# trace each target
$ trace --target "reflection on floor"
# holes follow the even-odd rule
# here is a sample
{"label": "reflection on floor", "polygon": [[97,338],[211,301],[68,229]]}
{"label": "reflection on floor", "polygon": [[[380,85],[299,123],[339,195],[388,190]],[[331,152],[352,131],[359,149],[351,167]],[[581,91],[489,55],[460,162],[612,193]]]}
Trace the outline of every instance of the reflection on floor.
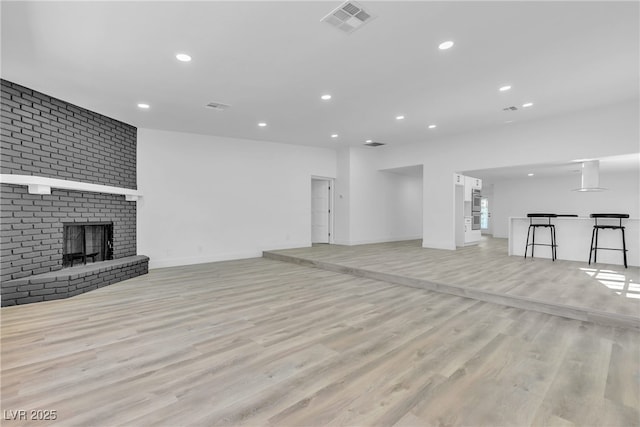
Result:
{"label": "reflection on floor", "polygon": [[[603,313],[612,318],[614,323],[620,318],[625,325],[640,327],[640,267],[631,267],[626,269],[621,266],[605,264],[592,264],[570,261],[507,256],[507,240],[484,237],[479,245],[462,248],[453,251],[422,248],[419,240],[352,246],[330,245],[318,245],[308,248],[268,251],[265,256],[292,262],[310,261],[316,264],[324,263],[338,272],[371,272],[364,277],[376,278],[375,274],[381,274],[382,280],[391,280],[389,274],[408,280],[425,281],[436,284],[426,289],[448,291],[452,289],[454,294],[500,303],[515,301],[520,308],[536,309],[526,303],[537,302],[538,306],[551,307],[544,312],[585,320],[593,320]],[[581,312],[593,313],[593,317],[583,319]]]}
{"label": "reflection on floor", "polygon": [[629,298],[640,299],[640,283],[630,277],[631,275],[619,271],[604,269],[589,267],[591,268],[579,268],[584,272],[604,285],[608,288],[613,290],[618,295]]}

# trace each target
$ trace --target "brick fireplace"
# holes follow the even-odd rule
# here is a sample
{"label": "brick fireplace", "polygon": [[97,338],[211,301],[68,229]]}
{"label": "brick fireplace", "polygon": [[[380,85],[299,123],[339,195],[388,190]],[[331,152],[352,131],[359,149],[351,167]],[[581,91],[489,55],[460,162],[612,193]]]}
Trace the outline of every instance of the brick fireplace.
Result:
{"label": "brick fireplace", "polygon": [[[148,258],[136,254],[136,198],[130,195],[136,194],[136,128],[123,123],[5,80],[1,80],[2,132],[1,136],[2,178],[0,202],[2,225],[0,232],[2,306],[37,302],[68,297],[146,273],[148,268]],[[89,256],[97,250],[81,256],[77,245],[73,250],[75,257],[72,267],[64,245],[65,225],[81,225],[109,224],[112,241],[107,254]]]}

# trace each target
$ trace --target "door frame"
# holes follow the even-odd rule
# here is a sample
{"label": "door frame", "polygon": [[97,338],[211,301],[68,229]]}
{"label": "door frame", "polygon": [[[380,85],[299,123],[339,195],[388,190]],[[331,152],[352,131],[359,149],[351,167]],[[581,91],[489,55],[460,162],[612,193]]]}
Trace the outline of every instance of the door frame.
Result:
{"label": "door frame", "polygon": [[334,209],[334,196],[335,192],[334,190],[335,180],[334,178],[319,176],[312,175],[310,183],[310,214],[310,236],[312,236],[313,230],[312,231],[313,223],[313,199],[312,186],[314,180],[327,181],[329,185],[329,196],[328,200],[329,204],[329,235],[328,244],[334,244],[334,218],[335,214]]}

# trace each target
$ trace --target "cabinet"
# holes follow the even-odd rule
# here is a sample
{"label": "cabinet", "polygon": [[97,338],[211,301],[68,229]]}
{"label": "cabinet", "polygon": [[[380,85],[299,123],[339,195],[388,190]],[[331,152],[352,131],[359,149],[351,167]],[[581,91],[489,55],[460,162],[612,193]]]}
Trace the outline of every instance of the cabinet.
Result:
{"label": "cabinet", "polygon": [[454,174],[454,184],[462,186],[465,185],[465,181],[464,179],[465,177],[463,175],[459,174],[455,173],[457,174]]}
{"label": "cabinet", "polygon": [[481,234],[480,230],[472,230],[472,217],[465,217],[464,222],[464,246],[468,246],[470,245],[477,244],[481,238]]}
{"label": "cabinet", "polygon": [[465,176],[461,176],[464,182],[464,202],[472,202],[472,190],[482,190],[482,181],[481,179]]}
{"label": "cabinet", "polygon": [[480,179],[467,176],[463,176],[464,184],[463,210],[464,214],[464,229],[463,233],[464,237],[464,246],[476,244],[481,240],[481,230],[472,230],[473,201],[473,192],[476,190],[481,190],[482,186],[482,180]]}
{"label": "cabinet", "polygon": [[466,202],[470,202],[472,201],[472,197],[473,181],[475,179],[467,176],[463,176],[464,180],[464,201]]}
{"label": "cabinet", "polygon": [[470,217],[465,217],[464,222],[464,228],[465,238],[465,242],[468,241],[470,236],[471,236],[472,226],[472,218]]}

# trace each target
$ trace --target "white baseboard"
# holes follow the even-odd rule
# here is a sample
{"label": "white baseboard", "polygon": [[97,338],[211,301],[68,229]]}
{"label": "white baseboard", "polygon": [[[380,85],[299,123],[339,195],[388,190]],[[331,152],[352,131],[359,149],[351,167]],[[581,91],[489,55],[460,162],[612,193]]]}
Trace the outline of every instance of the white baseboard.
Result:
{"label": "white baseboard", "polygon": [[403,241],[416,240],[422,240],[422,235],[418,236],[413,236],[393,237],[373,239],[369,239],[352,241],[348,241],[336,240],[335,244],[350,246],[369,244],[383,243]]}
{"label": "white baseboard", "polygon": [[423,240],[422,247],[425,248],[434,249],[455,250],[456,246],[455,242],[429,242],[425,243]]}
{"label": "white baseboard", "polygon": [[153,269],[173,267],[208,263],[262,257],[263,250],[275,250],[297,248],[312,246],[307,242],[290,242],[292,243],[273,245],[263,248],[259,247],[253,250],[238,252],[213,254],[202,256],[198,256],[174,258],[160,258],[150,255],[149,269]]}
{"label": "white baseboard", "polygon": [[262,255],[261,251],[253,251],[249,252],[239,253],[222,254],[206,256],[196,257],[170,258],[158,259],[150,255],[149,269],[153,269],[173,267],[201,264],[242,259],[255,258],[261,257]]}

